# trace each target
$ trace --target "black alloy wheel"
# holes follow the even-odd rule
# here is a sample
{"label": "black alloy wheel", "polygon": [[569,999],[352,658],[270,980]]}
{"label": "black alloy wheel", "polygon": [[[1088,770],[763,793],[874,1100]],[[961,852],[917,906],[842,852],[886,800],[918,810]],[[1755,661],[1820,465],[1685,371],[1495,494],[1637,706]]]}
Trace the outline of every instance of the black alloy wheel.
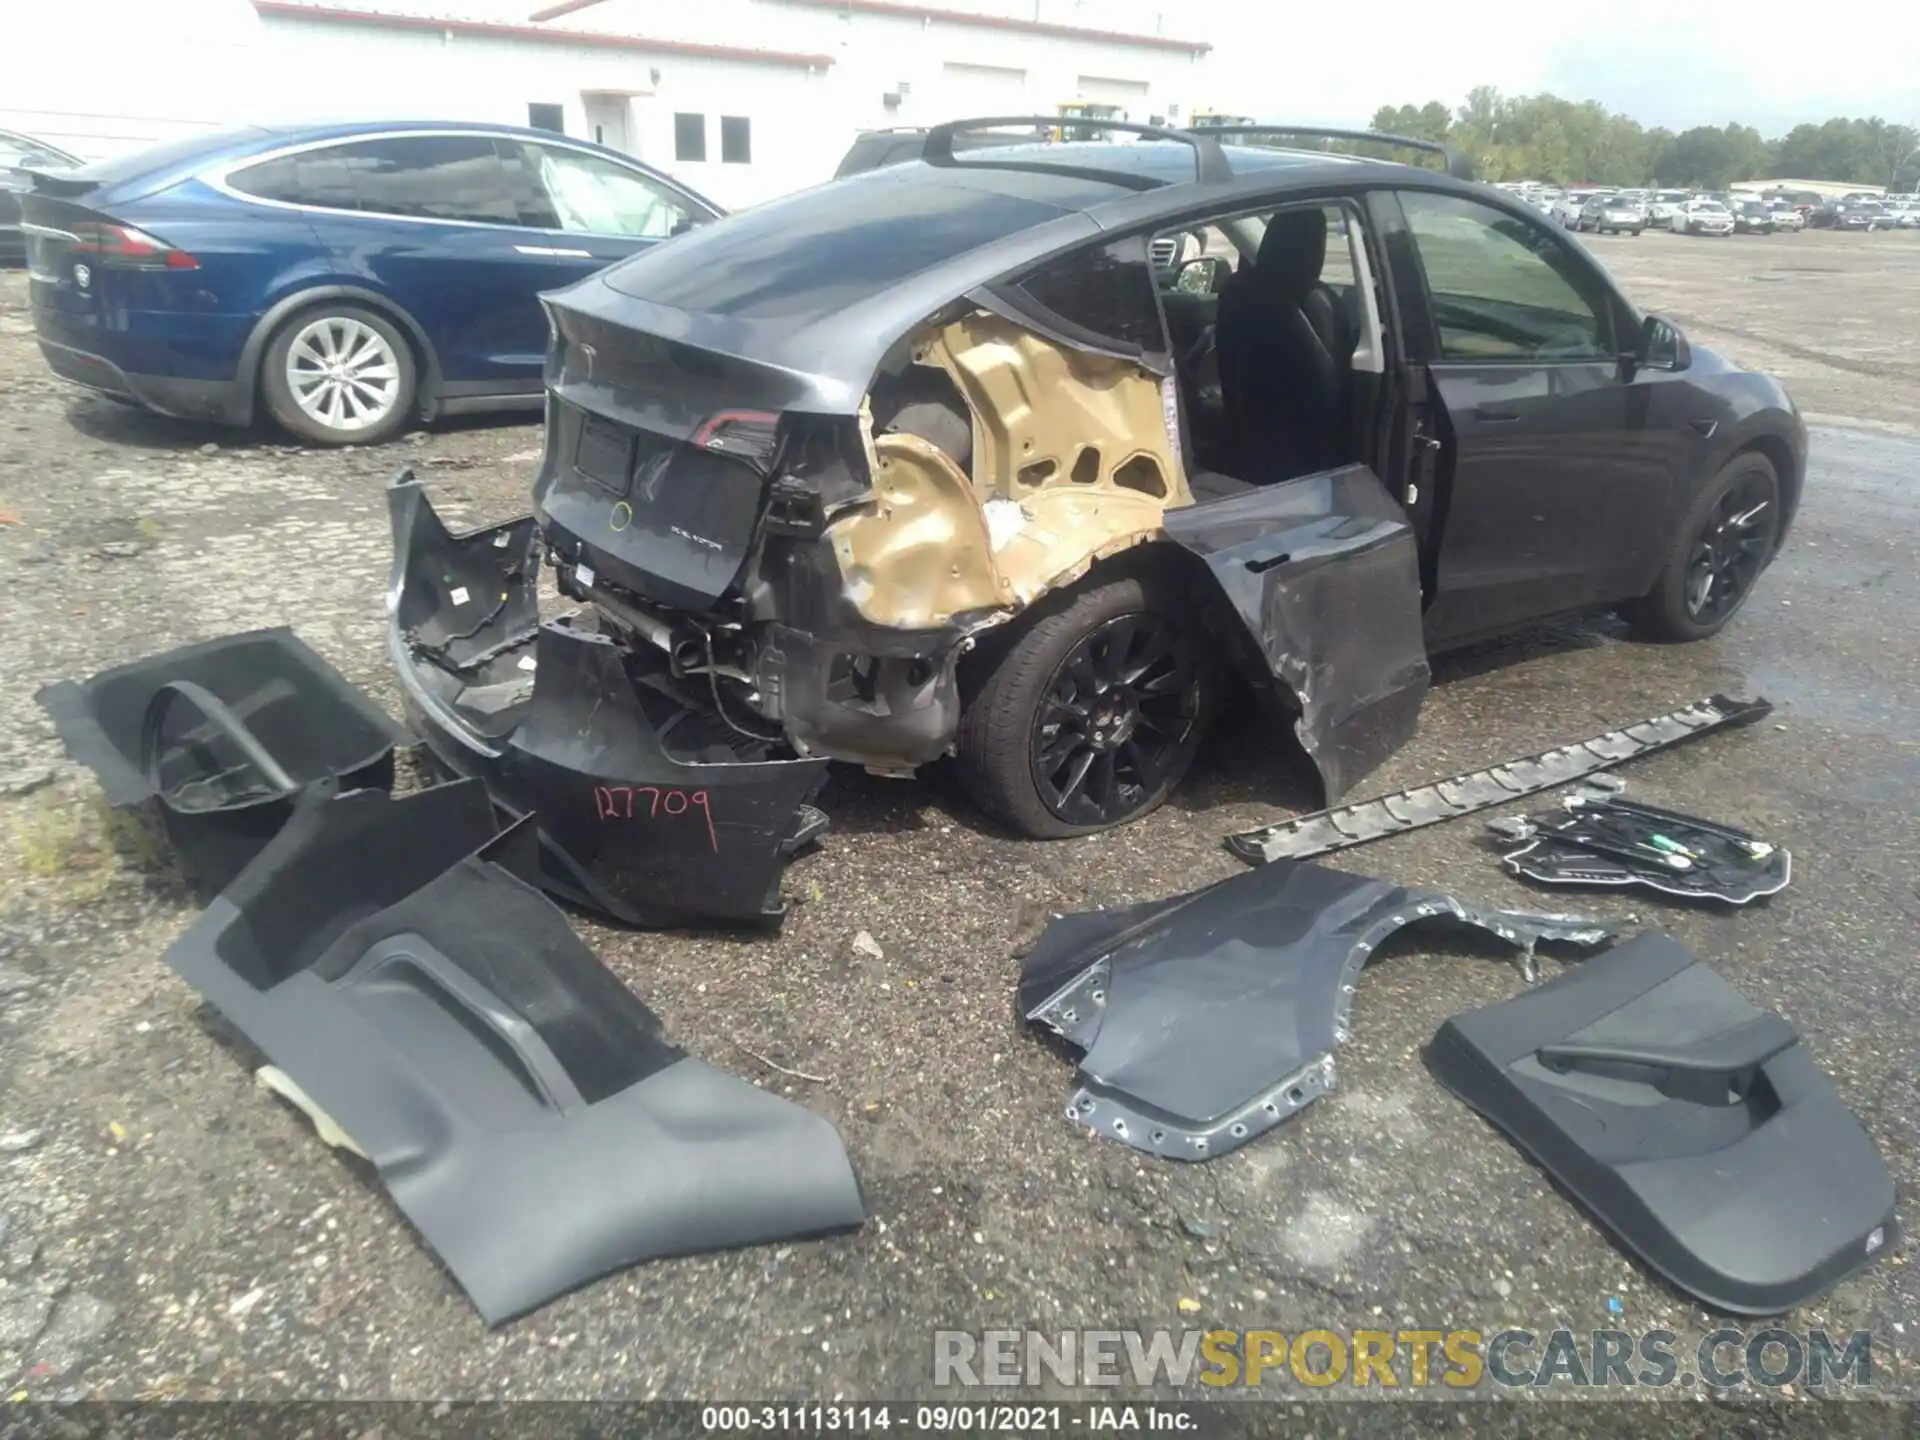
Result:
{"label": "black alloy wheel", "polygon": [[1201,677],[1191,649],[1167,618],[1141,613],[1114,617],[1085,635],[1056,669],[1035,712],[1029,744],[1033,779],[1043,805],[1058,819],[1076,827],[1108,826],[1126,818],[1162,789],[1174,766],[1189,752],[1193,729],[1201,722]]}
{"label": "black alloy wheel", "polygon": [[1772,475],[1757,468],[1743,471],[1712,506],[1698,532],[1684,581],[1684,598],[1688,616],[1698,625],[1718,627],[1739,607],[1772,552],[1777,528],[1777,497]]}

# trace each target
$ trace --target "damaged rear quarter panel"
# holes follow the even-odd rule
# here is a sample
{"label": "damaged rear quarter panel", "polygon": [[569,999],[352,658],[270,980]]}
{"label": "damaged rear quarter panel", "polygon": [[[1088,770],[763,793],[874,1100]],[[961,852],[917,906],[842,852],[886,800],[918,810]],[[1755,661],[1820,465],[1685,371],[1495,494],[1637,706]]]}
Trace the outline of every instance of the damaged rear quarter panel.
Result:
{"label": "damaged rear quarter panel", "polygon": [[968,405],[973,433],[972,476],[924,438],[898,433],[869,437],[874,502],[830,527],[847,600],[872,624],[913,630],[1020,607],[1081,574],[1097,560],[1163,535],[1166,508],[1191,503],[1186,479],[1170,442],[1160,377],[1136,362],[1078,349],[987,312],[974,312],[925,336],[914,359],[945,370]]}

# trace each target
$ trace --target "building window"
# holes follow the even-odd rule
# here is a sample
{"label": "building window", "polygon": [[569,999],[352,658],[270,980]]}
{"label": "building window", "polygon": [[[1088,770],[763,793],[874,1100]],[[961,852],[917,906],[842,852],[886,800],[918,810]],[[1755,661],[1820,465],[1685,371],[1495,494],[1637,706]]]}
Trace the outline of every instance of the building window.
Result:
{"label": "building window", "polygon": [[561,134],[565,134],[564,109],[561,104],[539,103],[530,103],[528,107],[528,124],[530,128],[545,130]]}
{"label": "building window", "polygon": [[675,114],[675,156],[678,161],[704,162],[706,158],[706,127],[704,114],[680,112]]}
{"label": "building window", "polygon": [[746,164],[751,162],[750,118],[723,116],[721,120],[722,163]]}

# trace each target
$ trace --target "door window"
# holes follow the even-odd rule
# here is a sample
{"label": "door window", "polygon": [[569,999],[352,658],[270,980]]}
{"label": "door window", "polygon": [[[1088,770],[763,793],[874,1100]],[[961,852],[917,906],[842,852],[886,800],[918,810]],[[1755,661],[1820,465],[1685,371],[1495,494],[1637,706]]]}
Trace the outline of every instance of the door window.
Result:
{"label": "door window", "polygon": [[1403,192],[1399,197],[1424,267],[1443,358],[1464,361],[1612,359],[1615,353],[1611,307],[1602,289],[1551,231],[1540,225],[1467,198],[1424,192]]}
{"label": "door window", "polygon": [[562,231],[663,240],[685,228],[693,217],[689,205],[680,197],[634,171],[596,155],[541,146],[533,146],[539,181]]}

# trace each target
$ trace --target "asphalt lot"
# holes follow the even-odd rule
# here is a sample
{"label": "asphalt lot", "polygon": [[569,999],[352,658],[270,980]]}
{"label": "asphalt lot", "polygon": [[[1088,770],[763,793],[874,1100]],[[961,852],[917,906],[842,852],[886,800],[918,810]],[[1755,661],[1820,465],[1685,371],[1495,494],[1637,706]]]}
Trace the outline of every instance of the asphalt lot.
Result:
{"label": "asphalt lot", "polygon": [[[1003,838],[938,786],[837,774],[825,802],[836,829],[787,879],[794,912],[777,939],[629,933],[581,921],[582,933],[692,1051],[817,1109],[840,1126],[869,1198],[869,1225],[852,1237],[643,1265],[490,1333],[372,1182],[318,1143],[302,1117],[255,1091],[241,1055],[158,957],[195,911],[174,880],[114,853],[90,777],[65,760],[31,694],[41,683],[236,629],[288,623],[398,715],[383,644],[387,525],[381,485],[399,464],[418,467],[448,518],[473,523],[522,510],[539,434],[527,424],[457,423],[376,451],[323,452],[150,418],[55,381],[34,350],[20,271],[0,279],[0,1156],[0,1395],[194,1398],[910,1396],[929,1390],[934,1330],[989,1328],[1656,1328],[1697,1336],[1709,1319],[1621,1255],[1516,1151],[1428,1079],[1418,1052],[1446,1016],[1514,993],[1516,971],[1482,950],[1404,945],[1366,972],[1336,1094],[1238,1155],[1183,1169],[1083,1138],[1061,1118],[1071,1068],[1016,1023],[1016,950],[1052,911],[1150,899],[1235,872],[1220,838],[1312,799],[1302,777],[1245,724],[1215,737],[1194,781],[1150,821],[1087,841],[1038,845]],[[1367,789],[1397,788],[1585,736],[1715,691],[1768,696],[1774,721],[1631,766],[1630,795],[1748,825],[1794,850],[1795,886],[1768,904],[1722,915],[1600,892],[1584,908],[1668,927],[1754,999],[1790,1015],[1884,1150],[1909,1205],[1920,1177],[1914,938],[1920,931],[1920,581],[1914,564],[1920,509],[1920,233],[1729,238],[1615,237],[1594,246],[1639,301],[1677,316],[1693,340],[1781,374],[1816,424],[1812,471],[1794,540],[1725,636],[1694,648],[1638,646],[1608,617],[1558,626],[1444,660],[1418,736]],[[1908,1241],[1790,1324],[1876,1331],[1884,1386],[1914,1372],[1920,1270]],[[1342,866],[1519,907],[1542,898],[1503,875],[1466,822],[1347,853]],[[855,952],[867,930],[885,958]]]}

